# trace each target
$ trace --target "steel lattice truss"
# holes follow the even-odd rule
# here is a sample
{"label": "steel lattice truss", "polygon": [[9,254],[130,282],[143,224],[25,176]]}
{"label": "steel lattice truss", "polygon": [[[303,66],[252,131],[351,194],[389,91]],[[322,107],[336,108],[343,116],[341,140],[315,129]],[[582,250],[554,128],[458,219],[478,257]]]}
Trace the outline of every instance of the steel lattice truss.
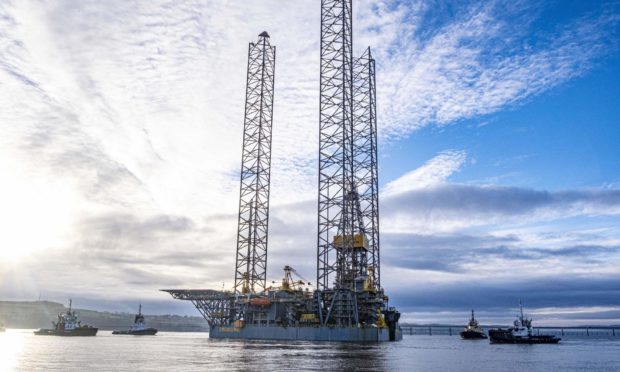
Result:
{"label": "steel lattice truss", "polygon": [[376,107],[375,64],[369,47],[360,57],[353,60],[353,113],[354,141],[354,171],[362,218],[366,235],[368,239],[368,266],[372,268],[373,282],[380,288],[379,221],[378,186],[377,146]]}
{"label": "steel lattice truss", "polygon": [[259,42],[249,44],[245,115],[242,160],[236,262],[234,292],[241,293],[264,291],[266,284],[267,244],[268,234],[269,202],[273,108],[276,47],[270,45],[268,33],[264,32],[259,35]]}
{"label": "steel lattice truss", "polygon": [[353,186],[352,125],[352,25],[351,0],[321,0],[321,51],[320,84],[319,181],[318,216],[317,279],[318,289],[327,289],[334,280],[341,285],[343,271],[337,268],[344,263],[338,256],[340,250],[336,250],[333,244],[333,236],[338,235],[353,235],[352,205],[346,196]]}
{"label": "steel lattice truss", "polygon": [[221,325],[226,325],[231,323],[235,297],[229,292],[225,292],[213,290],[175,290],[169,289],[164,291],[170,293],[174,299],[191,301],[201,314],[210,326]]}
{"label": "steel lattice truss", "polygon": [[[323,293],[323,298],[326,303],[324,321],[329,322],[332,318],[337,324],[348,325],[358,323],[360,314],[355,293],[360,289],[355,282],[367,275],[371,276],[372,288],[380,288],[379,228],[375,64],[369,47],[360,58],[352,58],[352,0],[322,0],[321,25],[321,57],[319,175],[317,287]],[[363,239],[361,244],[358,237]]]}
{"label": "steel lattice truss", "polygon": [[[334,280],[337,287],[345,288],[351,285],[355,277],[368,275],[370,265],[374,284],[379,286],[379,237],[378,214],[377,145],[375,97],[374,63],[369,48],[360,58],[352,59],[352,0],[323,0],[321,17],[321,84],[319,174],[317,284],[319,289],[328,289]],[[362,236],[366,239],[365,250],[353,245],[355,235]],[[334,245],[334,236],[342,237],[340,248]]]}

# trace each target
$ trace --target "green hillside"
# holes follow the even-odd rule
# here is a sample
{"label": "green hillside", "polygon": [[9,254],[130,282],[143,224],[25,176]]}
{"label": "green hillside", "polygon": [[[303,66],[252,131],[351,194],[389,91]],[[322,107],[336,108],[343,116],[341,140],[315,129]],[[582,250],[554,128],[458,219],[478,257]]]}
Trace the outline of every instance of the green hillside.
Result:
{"label": "green hillside", "polygon": [[[0,301],[0,322],[4,322],[6,328],[19,328],[23,329],[38,328],[51,328],[51,321],[56,321],[58,313],[66,311],[66,307],[59,303],[47,301],[16,302],[11,301]],[[171,315],[152,315],[144,314],[147,325],[163,331],[178,331],[199,332],[208,330],[208,325],[202,317]],[[133,322],[135,313],[120,313],[104,312],[82,309],[74,309],[82,323],[91,325],[103,330],[127,329]]]}

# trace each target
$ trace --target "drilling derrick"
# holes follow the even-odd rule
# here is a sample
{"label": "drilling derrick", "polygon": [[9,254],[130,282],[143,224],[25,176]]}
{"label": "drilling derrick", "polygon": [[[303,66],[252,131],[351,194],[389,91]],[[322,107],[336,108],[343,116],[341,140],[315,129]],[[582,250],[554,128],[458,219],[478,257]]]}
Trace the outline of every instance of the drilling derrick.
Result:
{"label": "drilling derrick", "polygon": [[354,166],[355,181],[359,197],[362,218],[367,239],[368,257],[368,270],[372,286],[380,288],[379,212],[378,191],[377,135],[376,110],[375,61],[372,57],[371,51],[368,47],[361,57],[353,59],[353,92]]}
{"label": "drilling derrick", "polygon": [[351,269],[347,264],[353,263],[352,250],[352,238],[357,230],[355,223],[355,196],[353,167],[352,96],[353,73],[352,64],[352,17],[351,0],[322,0],[321,5],[321,55],[320,80],[319,178],[318,221],[317,278],[317,288],[324,291],[334,284],[344,288]]}
{"label": "drilling derrick", "polygon": [[364,221],[356,171],[363,164],[358,144],[362,135],[357,129],[367,129],[360,125],[356,129],[354,111],[356,104],[354,97],[354,62],[352,52],[352,0],[323,0],[321,11],[321,40],[319,162],[318,234],[317,261],[317,285],[325,304],[322,316],[324,324],[333,322],[345,326],[358,324],[360,320],[356,295],[358,279],[368,277],[368,251],[366,229],[368,224]]}
{"label": "drilling derrick", "polygon": [[398,319],[400,315],[396,309],[387,307],[387,299],[380,284],[379,222],[377,148],[375,63],[369,47],[359,58],[352,58],[352,0],[323,0],[321,18],[321,45],[319,174],[317,272],[317,290],[315,295],[322,324],[345,327],[387,324],[391,340],[398,339]]}
{"label": "drilling derrick", "polygon": [[249,44],[242,159],[236,259],[234,292],[243,294],[264,291],[266,286],[266,274],[269,203],[273,107],[276,46],[271,46],[267,32],[259,34],[258,42]]}

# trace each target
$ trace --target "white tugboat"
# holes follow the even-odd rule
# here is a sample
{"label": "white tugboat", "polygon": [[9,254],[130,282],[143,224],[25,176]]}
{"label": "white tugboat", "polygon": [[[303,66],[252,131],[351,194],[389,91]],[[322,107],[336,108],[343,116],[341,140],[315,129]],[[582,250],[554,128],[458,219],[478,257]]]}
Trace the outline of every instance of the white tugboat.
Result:
{"label": "white tugboat", "polygon": [[484,331],[479,325],[478,321],[474,318],[474,310],[472,309],[471,313],[471,317],[467,326],[460,333],[461,339],[486,339],[487,336]]}
{"label": "white tugboat", "polygon": [[40,329],[34,332],[35,335],[66,336],[94,336],[97,334],[98,328],[87,325],[82,325],[78,319],[76,313],[72,309],[72,301],[70,300],[69,308],[67,312],[58,314],[58,322],[52,322],[54,329]]}
{"label": "white tugboat", "polygon": [[141,303],[139,306],[139,312],[135,316],[134,323],[129,330],[113,331],[112,334],[117,335],[154,335],[159,331],[154,328],[147,328],[144,320],[144,316],[141,313]]}
{"label": "white tugboat", "polygon": [[520,301],[520,316],[515,320],[512,328],[489,330],[490,343],[527,344],[556,344],[562,339],[552,335],[532,335],[532,319],[524,318],[522,305]]}

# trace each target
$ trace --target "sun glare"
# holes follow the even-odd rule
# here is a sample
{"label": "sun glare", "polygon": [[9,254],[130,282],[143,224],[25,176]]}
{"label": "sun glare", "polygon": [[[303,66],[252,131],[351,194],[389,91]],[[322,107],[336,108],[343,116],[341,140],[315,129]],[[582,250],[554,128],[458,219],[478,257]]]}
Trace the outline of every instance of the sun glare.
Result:
{"label": "sun glare", "polygon": [[24,334],[14,330],[7,330],[7,331],[0,333],[0,371],[12,371],[17,369],[18,358],[23,349],[24,341]]}
{"label": "sun glare", "polygon": [[54,180],[49,180],[37,175],[26,175],[8,171],[0,165],[1,173],[11,175],[0,182],[0,224],[3,228],[3,232],[0,236],[0,258],[7,260],[17,260],[31,255],[40,250],[54,248],[61,246],[66,242],[71,230],[76,194],[70,184]]}

